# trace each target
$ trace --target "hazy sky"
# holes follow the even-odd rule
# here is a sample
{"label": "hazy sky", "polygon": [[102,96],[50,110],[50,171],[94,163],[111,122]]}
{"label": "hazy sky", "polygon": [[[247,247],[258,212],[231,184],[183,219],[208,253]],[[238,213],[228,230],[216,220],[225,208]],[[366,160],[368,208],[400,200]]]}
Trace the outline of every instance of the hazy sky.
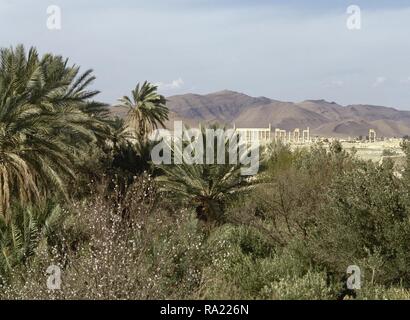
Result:
{"label": "hazy sky", "polygon": [[[112,103],[119,97],[130,92],[137,82],[145,80],[160,84],[161,92],[168,95],[190,92],[201,93],[230,89],[256,96],[267,96],[278,100],[299,101],[307,99],[326,99],[344,104],[365,103],[384,105],[410,110],[410,0],[350,0],[315,1],[295,0],[272,1],[264,0],[115,0],[0,0],[0,47],[22,44],[36,46],[41,53],[50,52],[64,55],[84,69],[93,68],[97,77],[95,87],[103,92],[99,99]],[[359,5],[362,11],[362,29],[353,31],[346,27],[347,7],[352,4]],[[46,26],[48,5],[59,5],[62,11],[62,30],[50,31]]]}

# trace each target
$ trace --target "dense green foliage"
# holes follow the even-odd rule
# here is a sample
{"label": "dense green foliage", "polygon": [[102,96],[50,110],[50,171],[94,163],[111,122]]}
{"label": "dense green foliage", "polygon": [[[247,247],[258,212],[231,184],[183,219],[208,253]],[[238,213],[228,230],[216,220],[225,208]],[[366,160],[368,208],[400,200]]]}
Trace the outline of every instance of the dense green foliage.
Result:
{"label": "dense green foliage", "polygon": [[79,75],[79,67],[68,67],[67,61],[58,56],[46,55],[40,58],[34,48],[26,55],[24,47],[20,46],[15,49],[4,49],[0,51],[0,210],[1,214],[9,218],[9,207],[14,198],[25,204],[49,196],[51,189],[56,189],[66,196],[66,178],[74,178],[75,174],[73,165],[76,157],[83,151],[84,145],[95,142],[104,131],[104,124],[100,119],[104,111],[104,105],[88,101],[99,92],[86,90],[88,85],[94,80],[91,70]]}
{"label": "dense green foliage", "polygon": [[[168,117],[165,100],[150,83],[136,86],[131,98],[124,97],[120,102],[130,110],[125,120],[109,118],[105,105],[91,100],[98,92],[86,90],[94,79],[90,71],[80,74],[79,69],[60,57],[49,55],[41,57],[32,48],[27,55],[22,47],[0,51],[0,298],[5,299],[254,299],[336,299],[354,297],[358,299],[410,299],[410,143],[402,142],[407,158],[406,167],[400,172],[389,159],[380,164],[363,161],[345,151],[338,142],[293,150],[277,143],[264,148],[260,172],[256,177],[246,178],[240,175],[240,165],[175,165],[156,167],[150,161],[151,143],[146,139],[151,130],[162,125]],[[351,265],[358,265],[362,272],[362,288],[354,292],[346,289],[346,268]],[[61,267],[61,290],[48,290],[46,271],[51,264]]]}
{"label": "dense green foliage", "polygon": [[[195,210],[197,218],[208,228],[226,222],[225,209],[227,205],[240,195],[249,189],[251,184],[247,178],[241,175],[241,171],[242,167],[240,163],[234,164],[230,164],[229,160],[230,144],[231,136],[220,135],[220,136],[207,137],[206,131],[203,127],[198,137],[206,147],[203,148],[202,160],[203,164],[194,164],[184,161],[180,164],[168,165],[159,166],[162,172],[162,176],[158,177],[157,180],[162,188],[161,190],[182,201],[184,205],[192,206]],[[183,159],[185,151],[179,149],[183,147],[173,143],[172,152],[173,157]],[[218,163],[218,156],[224,160],[224,164]],[[207,138],[213,140],[213,145],[207,143]],[[212,126],[214,130],[221,129],[216,126]],[[237,154],[238,160],[241,156],[237,149]]]}

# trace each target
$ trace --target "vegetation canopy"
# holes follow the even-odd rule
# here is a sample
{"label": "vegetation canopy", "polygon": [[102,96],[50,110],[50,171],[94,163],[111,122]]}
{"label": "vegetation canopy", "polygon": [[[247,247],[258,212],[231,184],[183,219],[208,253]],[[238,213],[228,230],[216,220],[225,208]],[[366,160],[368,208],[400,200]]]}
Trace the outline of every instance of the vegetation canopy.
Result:
{"label": "vegetation canopy", "polygon": [[27,55],[22,45],[12,49],[1,49],[0,54],[0,211],[2,215],[9,215],[10,203],[15,200],[25,203],[35,201],[48,196],[55,190],[67,196],[66,180],[75,178],[73,163],[76,157],[82,152],[85,145],[96,141],[104,130],[103,115],[105,111],[105,105],[88,101],[98,93],[97,91],[88,91],[87,87],[95,80],[90,69],[81,75],[78,66],[68,66],[68,61],[59,56],[47,55],[40,57],[35,49],[31,48]]}
{"label": "vegetation canopy", "polygon": [[[145,82],[136,85],[130,96],[124,96],[119,103],[128,110],[124,118],[114,118],[106,104],[95,101],[98,91],[90,89],[95,79],[91,70],[83,72],[64,58],[50,54],[40,56],[35,48],[19,47],[0,49],[0,299],[354,299],[410,299],[410,256],[408,248],[410,241],[410,144],[407,138],[401,143],[405,155],[400,166],[394,160],[397,156],[387,149],[379,163],[359,159],[355,153],[346,151],[338,141],[293,148],[275,142],[263,148],[258,174],[251,177],[241,175],[242,162],[218,164],[218,146],[223,148],[228,158],[228,138],[204,153],[215,161],[192,165],[185,161],[168,165],[155,164],[150,157],[154,145],[148,138],[154,129],[165,125],[169,114],[166,100],[155,85]],[[346,269],[356,265],[361,271],[361,290],[347,288]],[[51,266],[61,271],[62,286],[58,291],[48,288],[46,270]],[[183,151],[174,147],[171,151],[173,158]]]}

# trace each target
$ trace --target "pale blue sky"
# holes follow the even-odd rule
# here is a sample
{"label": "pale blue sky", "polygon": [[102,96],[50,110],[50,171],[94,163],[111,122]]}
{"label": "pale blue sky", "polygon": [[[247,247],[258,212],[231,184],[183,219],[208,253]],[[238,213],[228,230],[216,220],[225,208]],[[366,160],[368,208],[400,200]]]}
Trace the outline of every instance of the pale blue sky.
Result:
{"label": "pale blue sky", "polygon": [[[83,0],[0,0],[0,47],[23,43],[27,46],[34,45],[42,52],[53,52],[69,57],[71,62],[81,65],[84,69],[93,68],[97,77],[95,87],[102,91],[100,99],[111,103],[124,94],[128,94],[138,81],[148,80],[161,85],[161,92],[168,95],[190,92],[201,93],[230,89],[256,96],[264,95],[279,100],[297,101],[322,98],[344,104],[365,103],[384,105],[410,110],[410,1],[344,0],[327,0],[309,1],[295,0],[279,1],[257,0],[156,0],[145,1]],[[362,8],[362,31],[351,31],[346,28],[346,9],[353,3]],[[55,4],[62,7],[62,31],[51,31],[46,28],[47,6]]]}

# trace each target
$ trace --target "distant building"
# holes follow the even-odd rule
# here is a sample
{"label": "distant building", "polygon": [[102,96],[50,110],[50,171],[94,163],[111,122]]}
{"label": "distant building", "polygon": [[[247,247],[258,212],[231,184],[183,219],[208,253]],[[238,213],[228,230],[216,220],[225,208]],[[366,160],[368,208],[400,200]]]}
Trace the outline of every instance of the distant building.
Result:
{"label": "distant building", "polygon": [[234,129],[243,136],[247,143],[251,143],[256,140],[257,140],[262,144],[266,144],[271,142],[272,140],[271,135],[272,129],[270,123],[268,128],[237,128],[234,124]]}
{"label": "distant building", "polygon": [[374,129],[370,129],[369,132],[369,141],[370,143],[374,142],[372,143],[376,142],[376,131]]}
{"label": "distant building", "polygon": [[268,128],[237,128],[234,124],[234,129],[238,132],[242,134],[247,143],[252,143],[252,141],[258,140],[262,144],[269,143],[273,141],[287,144],[288,143],[294,143],[298,144],[303,143],[310,143],[311,141],[310,130],[309,126],[306,130],[300,130],[300,128],[296,128],[293,130],[287,131],[279,128],[275,128],[272,135],[272,129],[270,124]]}

